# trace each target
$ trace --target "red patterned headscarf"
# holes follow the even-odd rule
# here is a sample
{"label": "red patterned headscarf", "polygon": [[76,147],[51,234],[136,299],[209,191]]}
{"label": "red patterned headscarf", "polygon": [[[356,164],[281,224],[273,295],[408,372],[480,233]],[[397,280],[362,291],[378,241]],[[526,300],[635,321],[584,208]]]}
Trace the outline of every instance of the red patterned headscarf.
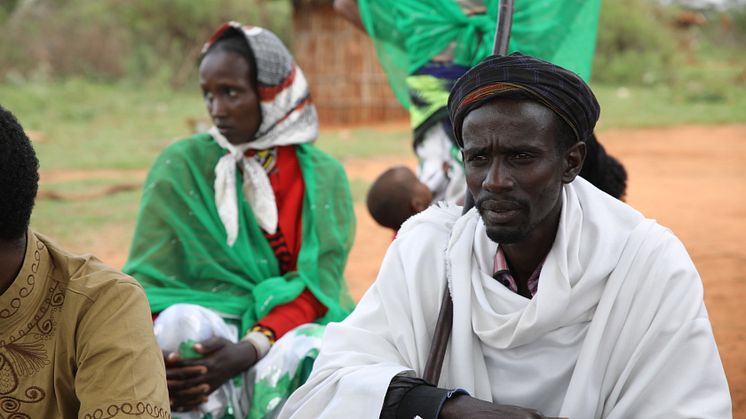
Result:
{"label": "red patterned headscarf", "polygon": [[210,38],[202,49],[203,56],[220,39],[239,33],[244,36],[253,54],[253,60],[256,66],[257,90],[261,103],[262,121],[255,138],[251,143],[251,148],[262,149],[280,145],[295,144],[314,141],[318,135],[318,120],[316,110],[312,103],[307,82],[303,73],[288,50],[279,38],[269,30],[260,27],[243,25],[237,22],[226,22]]}

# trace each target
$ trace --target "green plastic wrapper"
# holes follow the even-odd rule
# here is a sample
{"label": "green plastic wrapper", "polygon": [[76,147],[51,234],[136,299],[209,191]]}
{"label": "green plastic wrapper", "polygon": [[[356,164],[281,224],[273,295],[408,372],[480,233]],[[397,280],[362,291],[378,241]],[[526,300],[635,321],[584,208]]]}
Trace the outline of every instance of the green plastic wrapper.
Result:
{"label": "green plastic wrapper", "polygon": [[296,328],[276,343],[272,351],[253,369],[250,380],[254,382],[251,400],[251,409],[248,416],[249,419],[271,418],[277,415],[292,392],[302,385],[309,377],[315,360],[318,356],[325,327],[313,324],[308,324]]}
{"label": "green plastic wrapper", "polygon": [[178,352],[181,359],[197,359],[202,358],[202,354],[199,353],[194,350],[194,345],[199,343],[195,341],[190,339],[185,341],[180,344]]}

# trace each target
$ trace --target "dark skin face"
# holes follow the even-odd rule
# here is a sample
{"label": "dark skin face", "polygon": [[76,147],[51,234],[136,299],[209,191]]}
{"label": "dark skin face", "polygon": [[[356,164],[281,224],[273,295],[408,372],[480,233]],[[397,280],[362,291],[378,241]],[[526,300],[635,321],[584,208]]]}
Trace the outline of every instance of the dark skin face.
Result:
{"label": "dark skin face", "polygon": [[533,101],[496,99],[470,112],[464,120],[462,128],[464,146],[463,150],[467,185],[476,202],[476,206],[486,227],[488,237],[502,246],[511,268],[511,272],[518,282],[521,294],[526,295],[525,282],[549,251],[556,235],[562,203],[561,198],[562,185],[573,181],[581,169],[585,154],[585,143],[577,143],[565,151],[560,151],[558,135],[564,122],[549,109]]}
{"label": "dark skin face", "polygon": [[262,120],[259,97],[254,82],[253,69],[244,57],[234,52],[216,49],[210,52],[204,57],[200,65],[200,86],[202,90],[206,106],[214,124],[225,138],[232,144],[246,143],[253,140]]}

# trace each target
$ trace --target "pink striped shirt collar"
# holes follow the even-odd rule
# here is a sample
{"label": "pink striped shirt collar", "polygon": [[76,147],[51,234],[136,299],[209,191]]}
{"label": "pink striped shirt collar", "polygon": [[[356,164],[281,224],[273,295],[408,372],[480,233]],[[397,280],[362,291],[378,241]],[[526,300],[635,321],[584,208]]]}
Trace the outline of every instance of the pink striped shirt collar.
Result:
{"label": "pink striped shirt collar", "polygon": [[[502,247],[498,246],[494,261],[494,270],[493,277],[513,292],[518,293],[518,288],[517,283],[511,273],[504,253]],[[529,278],[527,283],[529,291],[532,297],[538,292],[538,283],[543,261],[542,261]]]}

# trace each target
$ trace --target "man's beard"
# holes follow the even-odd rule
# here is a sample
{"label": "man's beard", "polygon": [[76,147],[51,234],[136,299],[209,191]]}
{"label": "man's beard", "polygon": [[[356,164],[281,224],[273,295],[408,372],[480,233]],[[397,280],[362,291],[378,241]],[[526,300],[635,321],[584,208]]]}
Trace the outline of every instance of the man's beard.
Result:
{"label": "man's beard", "polygon": [[527,238],[531,232],[536,226],[527,222],[530,218],[528,205],[524,202],[516,200],[510,200],[512,205],[508,204],[509,207],[514,207],[524,216],[519,224],[507,226],[503,225],[488,225],[485,221],[483,203],[487,201],[498,201],[493,198],[481,198],[476,204],[478,212],[486,228],[486,234],[493,242],[504,244],[510,244],[519,242]]}
{"label": "man's beard", "polygon": [[[535,227],[534,225],[526,224],[522,224],[508,227],[504,226],[489,226],[485,224],[486,230],[486,234],[493,242],[501,244],[511,244],[520,242],[528,237]],[[481,217],[481,209],[478,210]]]}
{"label": "man's beard", "polygon": [[[528,205],[522,205],[521,212],[525,211],[526,217],[521,223],[511,226],[490,226],[485,223],[486,230],[486,234],[493,242],[500,244],[511,244],[518,243],[526,239],[543,223],[552,215],[551,211],[547,212],[541,219],[531,222],[530,211]],[[481,206],[477,204],[477,209],[484,224],[484,219]]]}

